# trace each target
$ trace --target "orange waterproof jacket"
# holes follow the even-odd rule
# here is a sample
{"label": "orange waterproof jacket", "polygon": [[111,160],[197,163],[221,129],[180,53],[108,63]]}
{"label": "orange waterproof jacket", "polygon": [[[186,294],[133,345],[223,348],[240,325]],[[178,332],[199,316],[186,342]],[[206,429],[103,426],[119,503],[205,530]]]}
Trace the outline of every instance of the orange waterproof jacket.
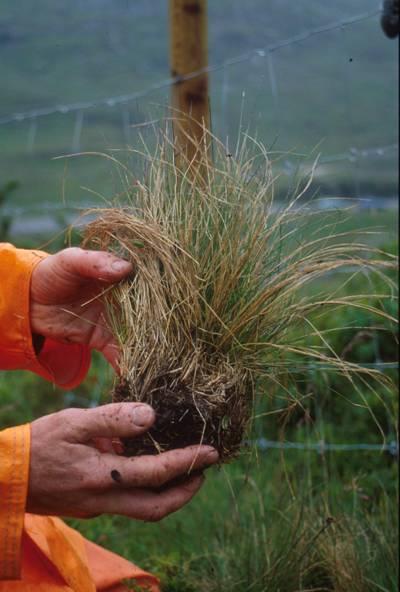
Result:
{"label": "orange waterproof jacket", "polygon": [[[155,592],[159,591],[158,580],[128,561],[88,541],[58,518],[28,514],[25,509],[29,471],[30,445],[30,426],[28,424],[0,431],[0,592],[93,592],[97,590],[114,591],[123,579],[132,578],[146,589]],[[47,339],[38,357],[34,351],[29,319],[30,279],[34,267],[46,254],[41,252],[16,249],[8,244],[0,244],[0,370],[24,369],[32,371],[64,388],[71,388],[83,381],[90,364],[90,352],[86,346],[64,344]]]}

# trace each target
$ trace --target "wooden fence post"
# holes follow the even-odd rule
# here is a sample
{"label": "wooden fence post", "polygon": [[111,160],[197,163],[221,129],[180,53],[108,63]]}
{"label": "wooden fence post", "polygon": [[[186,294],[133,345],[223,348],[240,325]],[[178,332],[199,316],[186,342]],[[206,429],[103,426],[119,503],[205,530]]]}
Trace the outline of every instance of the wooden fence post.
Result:
{"label": "wooden fence post", "polygon": [[[174,134],[176,143],[179,150],[183,150],[186,156],[190,161],[202,158],[201,151],[195,149],[202,143],[204,136],[204,128],[209,129],[210,123],[208,88],[208,74],[205,70],[208,64],[207,7],[207,0],[170,0],[170,54],[171,74],[176,80],[173,86],[171,99],[173,110],[173,116],[178,119],[174,122]],[[191,74],[200,71],[196,76]]]}

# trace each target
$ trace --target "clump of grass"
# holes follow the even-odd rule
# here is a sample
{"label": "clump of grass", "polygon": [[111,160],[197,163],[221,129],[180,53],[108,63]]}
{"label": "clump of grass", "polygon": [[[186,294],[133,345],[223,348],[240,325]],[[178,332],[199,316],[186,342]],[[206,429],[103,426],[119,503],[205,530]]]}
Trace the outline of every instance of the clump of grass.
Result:
{"label": "clump of grass", "polygon": [[323,334],[308,348],[297,344],[294,329],[314,330],[309,316],[317,310],[345,306],[363,306],[371,311],[370,305],[355,298],[340,298],[337,294],[305,296],[303,286],[343,266],[381,270],[394,264],[360,243],[346,244],[345,236],[327,237],[328,229],[304,236],[301,231],[310,213],[298,206],[310,186],[311,178],[294,188],[292,198],[281,208],[274,203],[274,178],[273,167],[264,147],[249,140],[244,141],[233,156],[210,134],[198,151],[208,155],[213,150],[213,159],[204,156],[198,167],[181,155],[177,158],[174,144],[164,137],[155,154],[141,154],[147,165],[144,180],[137,180],[121,165],[127,184],[125,199],[120,197],[112,207],[95,211],[95,218],[85,229],[83,245],[112,251],[132,261],[135,270],[132,277],[105,294],[109,323],[121,349],[120,372],[113,394],[114,401],[146,401],[158,412],[155,427],[139,440],[125,442],[127,454],[150,453],[201,442],[216,446],[224,462],[236,455],[251,417],[252,402],[256,394],[260,377],[267,377],[275,383],[291,363],[293,356],[306,356],[333,366],[348,376],[353,371],[368,372],[340,359],[333,351],[326,353]]}
{"label": "clump of grass", "polygon": [[[396,534],[384,533],[379,528],[382,524],[371,526],[365,513],[355,516],[343,514],[332,516],[299,499],[281,510],[273,512],[272,519],[259,514],[256,508],[239,523],[235,516],[231,517],[230,524],[222,524],[217,534],[213,534],[203,554],[185,562],[179,557],[174,574],[173,565],[166,568],[161,564],[160,569],[165,590],[181,590],[180,586],[189,592],[219,592],[220,590],[262,592],[270,590],[284,592],[372,592],[377,589],[386,592],[394,591],[397,579]],[[379,515],[380,522],[386,519]]]}

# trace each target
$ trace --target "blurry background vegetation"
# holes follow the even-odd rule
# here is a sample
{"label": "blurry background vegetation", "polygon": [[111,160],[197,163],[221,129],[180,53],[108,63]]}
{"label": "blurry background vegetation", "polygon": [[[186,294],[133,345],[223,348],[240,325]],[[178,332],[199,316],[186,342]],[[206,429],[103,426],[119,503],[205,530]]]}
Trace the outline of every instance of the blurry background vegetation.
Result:
{"label": "blurry background vegetation", "polygon": [[[71,0],[67,3],[23,0],[2,0],[0,19],[0,118],[38,108],[60,106],[60,112],[43,118],[17,121],[0,127],[0,179],[4,182],[14,178],[21,182],[12,202],[26,205],[34,203],[90,200],[96,199],[82,185],[109,197],[114,189],[111,171],[101,161],[85,158],[69,161],[66,185],[62,183],[65,176],[65,161],[52,161],[51,157],[82,150],[101,150],[139,144],[139,133],[151,136],[151,129],[130,127],[168,114],[169,87],[164,88],[124,105],[110,104],[82,111],[82,132],[76,136],[77,112],[63,112],[63,105],[138,92],[168,78],[168,0]],[[338,27],[333,30],[281,48],[271,53],[260,51],[244,61],[216,71],[211,76],[211,102],[213,131],[233,147],[240,127],[249,131],[275,150],[294,153],[282,161],[282,173],[291,173],[298,160],[295,155],[308,155],[317,146],[323,157],[347,156],[320,166],[316,177],[325,195],[396,196],[397,128],[397,43],[386,38],[380,28],[378,15],[345,27]],[[318,0],[269,0],[210,0],[209,5],[210,65],[218,64],[238,55],[301,35],[306,31],[346,20],[357,15],[379,11],[380,0],[335,0],[329,3]],[[360,154],[356,151],[386,147],[385,151]]]}
{"label": "blurry background vegetation", "polygon": [[[388,387],[370,382],[350,384],[329,371],[311,367],[298,369],[284,391],[265,384],[267,397],[258,407],[251,438],[300,443],[305,449],[246,449],[238,462],[210,473],[201,495],[187,508],[157,525],[139,524],[113,516],[74,522],[86,536],[160,574],[167,592],[228,591],[281,592],[332,590],[336,592],[397,591],[397,447],[388,445],[396,440],[397,393],[395,369],[383,370],[395,383]],[[375,231],[363,237],[372,245],[397,252],[397,209],[386,209],[387,199],[397,194],[397,43],[384,38],[377,16],[308,39],[214,72],[211,77],[212,130],[234,148],[238,133],[248,129],[276,153],[285,153],[278,162],[281,195],[290,185],[293,173],[322,153],[313,188],[318,198],[361,198],[353,212],[334,211],[336,231],[349,230],[353,241],[361,228]],[[71,0],[67,2],[2,0],[0,16],[0,120],[14,113],[141,91],[168,77],[167,0]],[[101,202],[96,192],[107,198],[120,188],[115,168],[99,158],[82,157],[66,161],[51,158],[76,151],[105,150],[139,145],[141,135],[151,143],[152,127],[130,127],[168,115],[168,87],[125,105],[106,105],[83,111],[80,130],[77,112],[58,112],[50,116],[0,125],[0,240],[12,240],[21,246],[57,249],[65,244],[63,232],[54,238],[55,229],[63,229],[72,216],[68,205]],[[380,10],[377,0],[300,0],[294,3],[289,0],[209,0],[210,64],[218,63],[235,56],[365,12]],[[91,406],[107,401],[112,377],[102,360],[97,355],[88,379],[74,391],[64,392],[28,373],[0,373],[0,427],[15,425],[67,406]],[[346,331],[331,333],[330,344],[337,352],[360,364],[392,363],[397,358],[396,335],[390,324],[381,325],[364,313],[343,313],[315,320],[319,329],[347,326]],[[348,294],[387,291],[377,280],[359,274],[342,289]],[[382,450],[310,451],[306,446],[320,442],[382,445]],[[327,278],[324,289],[335,289],[349,278],[338,275]],[[396,313],[393,303],[378,304]]]}

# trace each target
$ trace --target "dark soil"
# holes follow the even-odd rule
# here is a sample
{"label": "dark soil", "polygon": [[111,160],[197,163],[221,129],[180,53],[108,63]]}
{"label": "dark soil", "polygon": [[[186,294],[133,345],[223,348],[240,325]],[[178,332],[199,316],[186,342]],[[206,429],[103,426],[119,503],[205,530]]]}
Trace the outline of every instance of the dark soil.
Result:
{"label": "dark soil", "polygon": [[[202,401],[198,395],[195,399],[191,390],[186,387],[181,387],[178,393],[176,387],[171,391],[165,383],[162,388],[152,389],[148,398],[141,397],[140,401],[151,405],[156,413],[156,420],[152,428],[141,437],[123,439],[125,456],[132,456],[158,453],[191,445],[205,444],[215,447],[219,452],[221,461],[228,460],[238,454],[248,420],[250,407],[250,398],[242,394],[234,398],[228,397],[223,403],[219,401],[211,406],[208,398]],[[121,382],[114,387],[113,402],[130,401],[136,401],[127,382]]]}

